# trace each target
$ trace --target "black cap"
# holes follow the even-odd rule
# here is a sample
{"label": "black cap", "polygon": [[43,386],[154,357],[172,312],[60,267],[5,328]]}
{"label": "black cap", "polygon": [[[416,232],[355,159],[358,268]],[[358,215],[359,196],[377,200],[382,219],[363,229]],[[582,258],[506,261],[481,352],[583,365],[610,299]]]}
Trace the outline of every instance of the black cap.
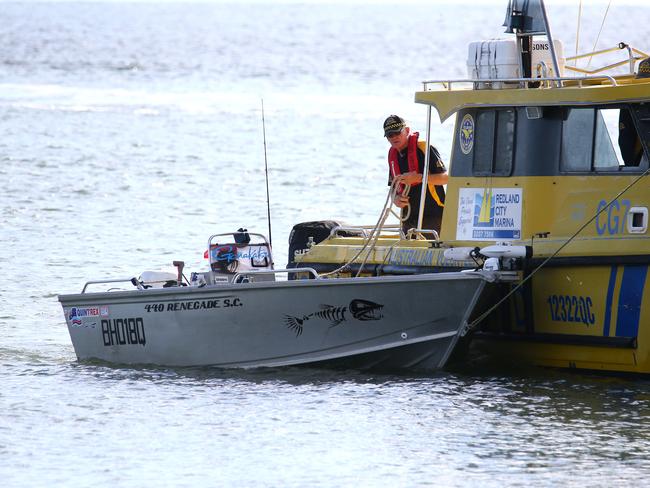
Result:
{"label": "black cap", "polygon": [[387,136],[401,132],[406,126],[404,119],[396,115],[390,115],[384,122],[383,126],[384,130],[384,134],[387,138]]}
{"label": "black cap", "polygon": [[636,78],[650,78],[650,58],[646,58],[639,63]]}

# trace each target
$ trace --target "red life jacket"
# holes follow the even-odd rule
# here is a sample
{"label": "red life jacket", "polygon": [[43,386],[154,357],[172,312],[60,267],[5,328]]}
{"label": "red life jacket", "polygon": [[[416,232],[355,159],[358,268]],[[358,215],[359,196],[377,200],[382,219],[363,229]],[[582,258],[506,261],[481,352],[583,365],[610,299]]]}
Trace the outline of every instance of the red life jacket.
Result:
{"label": "red life jacket", "polygon": [[[408,168],[409,172],[414,172],[419,173],[418,148],[418,132],[414,132],[408,137],[407,154]],[[398,152],[395,148],[391,147],[388,153],[388,162],[393,179],[401,174],[398,159]],[[435,190],[431,187],[429,187],[429,192],[439,207],[444,207],[444,204]],[[401,194],[404,187],[402,184],[396,193]]]}
{"label": "red life jacket", "polygon": [[[408,160],[408,166],[409,172],[419,172],[419,166],[417,154],[419,132],[414,132],[408,136],[407,156]],[[391,147],[388,153],[388,162],[393,179],[394,178],[402,173],[401,172],[398,161],[398,152],[395,148]]]}

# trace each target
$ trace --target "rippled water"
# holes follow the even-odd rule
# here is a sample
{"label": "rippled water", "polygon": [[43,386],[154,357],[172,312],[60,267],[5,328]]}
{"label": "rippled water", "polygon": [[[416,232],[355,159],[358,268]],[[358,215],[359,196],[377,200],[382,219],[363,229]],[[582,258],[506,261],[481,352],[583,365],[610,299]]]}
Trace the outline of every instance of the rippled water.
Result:
{"label": "rippled water", "polygon": [[[401,113],[422,130],[426,110],[411,101],[423,79],[464,76],[467,42],[501,35],[505,5],[425,2],[398,4],[149,3],[0,3],[0,268],[5,272],[0,288],[0,473],[1,486],[334,486],[443,485],[626,486],[650,475],[650,383],[643,379],[615,379],[543,370],[511,371],[465,368],[424,376],[394,376],[301,369],[242,372],[122,368],[76,362],[56,295],[79,291],[87,279],[135,275],[183,259],[192,270],[205,265],[201,256],[209,234],[245,227],[267,233],[261,107],[264,98],[275,262],[285,264],[287,238],[294,222],[338,217],[352,223],[374,223],[386,195],[385,145],[380,126],[387,113]],[[647,51],[648,6],[613,2],[598,47],[608,47],[622,40]],[[554,33],[573,51],[577,4],[549,4]],[[607,5],[591,4],[583,8],[581,45],[592,47]],[[452,124],[437,127],[431,137],[448,160]]]}
{"label": "rippled water", "polygon": [[647,432],[650,399],[647,383],[566,375],[550,372],[516,375],[445,373],[424,377],[386,376],[304,369],[227,373],[204,370],[143,370],[110,368],[26,355],[21,357],[3,351],[3,445],[3,479],[13,486],[61,484],[68,486],[136,486],[144,484],[195,485],[337,486],[355,483],[366,485],[503,486],[624,486],[648,472],[650,449]]}

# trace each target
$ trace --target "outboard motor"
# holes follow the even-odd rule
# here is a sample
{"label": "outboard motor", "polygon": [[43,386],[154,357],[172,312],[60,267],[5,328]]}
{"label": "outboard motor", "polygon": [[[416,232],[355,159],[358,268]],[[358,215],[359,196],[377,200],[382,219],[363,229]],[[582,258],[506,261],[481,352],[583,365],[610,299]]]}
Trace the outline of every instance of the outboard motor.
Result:
{"label": "outboard motor", "polygon": [[[333,229],[341,225],[339,221],[325,220],[323,221],[317,221],[305,222],[294,225],[289,237],[289,251],[287,268],[296,268],[296,254],[306,253],[310,246],[320,243],[328,237]],[[355,231],[342,230],[337,233],[342,237],[350,237],[363,235],[362,231]],[[289,279],[295,279],[293,274],[289,274]]]}
{"label": "outboard motor", "polygon": [[296,252],[299,254],[306,252],[309,248],[308,243],[318,244],[328,237],[333,229],[341,224],[335,221],[327,220],[325,221],[317,221],[305,222],[294,225],[291,231],[289,238],[288,267],[295,267],[295,260]]}

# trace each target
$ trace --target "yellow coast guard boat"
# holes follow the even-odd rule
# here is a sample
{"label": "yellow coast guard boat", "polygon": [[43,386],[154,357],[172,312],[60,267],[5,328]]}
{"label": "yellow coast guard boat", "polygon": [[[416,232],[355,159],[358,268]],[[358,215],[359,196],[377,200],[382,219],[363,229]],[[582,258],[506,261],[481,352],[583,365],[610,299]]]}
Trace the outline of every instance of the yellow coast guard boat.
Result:
{"label": "yellow coast guard boat", "polygon": [[[468,80],[426,81],[414,101],[428,106],[427,144],[430,138],[432,108],[436,109],[442,121],[455,114],[456,120],[443,221],[439,239],[425,239],[421,228],[402,236],[396,229],[333,228],[328,238],[291,257],[298,263],[337,276],[425,273],[486,267],[514,270],[519,281],[503,284],[499,294],[490,298],[473,318],[467,338],[470,349],[514,363],[618,372],[650,373],[650,238],[648,227],[650,200],[650,61],[646,54],[623,43],[616,47],[628,56],[622,61],[589,72],[566,64],[580,57],[562,59],[560,43],[552,40],[542,1],[510,1],[506,21],[507,31],[516,34],[513,40],[470,43]],[[625,74],[611,75],[604,71],[623,64],[629,69]],[[580,72],[578,77],[563,76],[569,70]],[[582,56],[605,54],[608,50]]]}

